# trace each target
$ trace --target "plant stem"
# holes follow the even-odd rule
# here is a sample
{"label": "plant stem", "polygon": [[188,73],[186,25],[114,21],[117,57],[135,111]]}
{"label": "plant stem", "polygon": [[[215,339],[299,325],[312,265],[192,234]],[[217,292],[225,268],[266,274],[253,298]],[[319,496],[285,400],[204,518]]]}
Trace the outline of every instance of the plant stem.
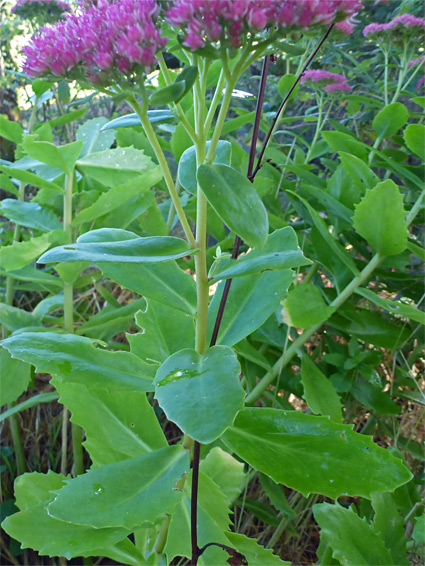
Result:
{"label": "plant stem", "polygon": [[384,55],[384,66],[385,64],[384,71],[384,98],[385,106],[388,105],[388,71],[389,57],[388,50],[386,47],[383,49]]}
{"label": "plant stem", "polygon": [[[314,136],[311,143],[306,157],[304,163],[307,164],[309,163],[311,155],[316,143],[319,136],[322,128],[323,104],[323,93],[321,92],[318,96],[316,93],[316,98],[319,112],[315,131]],[[325,119],[323,123],[325,122],[329,112],[328,112]]]}
{"label": "plant stem", "polygon": [[196,248],[196,242],[192,232],[175,187],[173,179],[164,154],[147,115],[147,106],[145,103],[143,109],[134,97],[127,101],[129,104],[137,114],[140,119],[146,135],[155,153],[164,176],[165,181],[173,204],[178,216],[186,237],[192,248]]}

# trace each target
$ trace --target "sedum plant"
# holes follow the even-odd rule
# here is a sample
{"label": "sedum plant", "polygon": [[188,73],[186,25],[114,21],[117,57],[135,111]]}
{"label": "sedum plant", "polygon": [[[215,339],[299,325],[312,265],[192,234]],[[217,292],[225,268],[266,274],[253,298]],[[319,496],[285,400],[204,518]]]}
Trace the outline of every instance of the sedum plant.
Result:
{"label": "sedum plant", "polygon": [[[52,472],[19,475],[14,485],[18,511],[2,523],[7,533],[28,547],[50,556],[104,556],[123,564],[160,564],[185,556],[194,564],[276,564],[284,562],[250,538],[231,531],[229,508],[249,481],[246,466],[260,472],[271,493],[280,483],[306,497],[314,494],[334,499],[356,496],[372,500],[374,523],[337,504],[317,503],[313,513],[323,532],[319,552],[322,563],[355,564],[358,540],[380,540],[363,563],[396,563],[402,552],[385,548],[381,514],[396,506],[389,492],[401,490],[414,477],[400,457],[374,443],[369,435],[355,432],[341,406],[342,383],[352,368],[373,364],[352,338],[349,344],[351,365],[340,379],[330,380],[302,347],[332,317],[344,332],[345,303],[356,294],[389,310],[398,308],[365,287],[373,274],[389,256],[403,253],[408,245],[408,229],[420,209],[422,196],[415,173],[395,170],[414,187],[407,212],[400,187],[388,176],[379,177],[370,166],[376,156],[386,160],[379,143],[405,126],[404,110],[394,102],[378,112],[373,123],[377,136],[373,148],[341,131],[322,131],[339,93],[352,89],[341,74],[307,68],[336,23],[351,17],[358,9],[357,1],[176,1],[162,11],[154,0],[100,0],[86,3],[52,27],[43,28],[26,49],[25,72],[35,80],[74,79],[126,103],[133,112],[111,121],[96,118],[79,127],[76,141],[58,146],[42,127],[28,134],[15,130],[24,156],[17,164],[2,163],[2,171],[10,178],[41,188],[34,203],[25,203],[23,197],[1,206],[16,224],[54,226],[58,229],[4,247],[5,269],[11,279],[18,279],[31,261],[56,270],[63,282],[63,328],[47,326],[42,309],[27,316],[2,343],[9,364],[50,374],[61,403],[69,409],[74,426],[86,431],[85,447],[93,465],[83,472],[78,428],[74,428],[74,478]],[[315,90],[319,112],[315,134],[302,164],[285,162],[300,178],[284,190],[291,204],[311,226],[311,240],[302,252],[299,237],[288,221],[276,222],[268,194],[277,188],[266,180],[272,168],[262,157],[278,153],[271,141],[289,100],[301,81]],[[75,332],[74,290],[92,264],[117,284],[143,296],[128,311],[141,331],[127,334],[129,349],[117,351],[106,344],[115,332],[103,334],[93,317]],[[269,129],[257,160],[256,154],[270,54],[276,49],[297,51],[290,34],[323,32],[330,26],[315,51],[307,53]],[[229,123],[229,109],[238,81],[260,57],[264,59],[249,155],[222,137]],[[279,396],[281,374],[296,355],[300,359],[303,394],[311,413],[295,410]],[[308,164],[317,156],[320,135],[341,160],[326,183]],[[152,402],[182,433],[180,441],[169,444],[159,424]],[[330,266],[334,286],[329,294],[313,279],[319,261]],[[349,226],[351,238],[362,241],[363,260],[357,261],[341,243]],[[158,185],[169,193],[165,223],[150,188]],[[160,53],[166,47],[185,63],[180,73],[173,73]],[[62,198],[62,228],[49,208],[52,191]],[[165,127],[172,118],[178,121],[170,144],[159,135],[154,123]],[[333,232],[312,203],[322,202],[333,225]],[[406,144],[417,154],[417,144],[408,132],[405,128]],[[134,222],[143,212],[150,212],[142,230]],[[299,269],[309,269],[301,285],[294,285]],[[412,306],[407,315],[420,322],[421,312]],[[171,150],[177,160],[175,172],[166,153]],[[269,347],[278,347],[279,355],[264,356]],[[157,87],[150,75],[158,62]],[[329,352],[329,365],[343,352]],[[277,311],[286,325],[286,334],[275,317]],[[18,315],[9,304],[9,320]],[[338,543],[351,535],[351,546]],[[32,279],[41,271],[30,268]],[[113,313],[106,327],[115,325]]]}

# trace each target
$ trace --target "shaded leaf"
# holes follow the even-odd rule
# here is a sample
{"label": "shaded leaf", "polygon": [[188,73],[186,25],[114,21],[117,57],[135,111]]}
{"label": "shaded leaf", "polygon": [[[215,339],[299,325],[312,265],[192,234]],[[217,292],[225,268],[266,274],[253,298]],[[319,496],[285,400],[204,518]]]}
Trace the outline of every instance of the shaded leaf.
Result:
{"label": "shaded leaf", "polygon": [[342,407],[341,400],[331,382],[319,369],[311,358],[304,352],[302,356],[301,374],[302,382],[304,389],[304,398],[312,411],[316,414],[329,415],[332,421],[342,423],[342,414],[341,416]]}
{"label": "shaded leaf", "polygon": [[36,229],[45,232],[53,230],[62,229],[62,225],[59,219],[51,209],[40,207],[40,204],[21,201],[16,199],[5,199],[1,201],[0,209],[1,213],[9,219],[10,221],[23,226]]}

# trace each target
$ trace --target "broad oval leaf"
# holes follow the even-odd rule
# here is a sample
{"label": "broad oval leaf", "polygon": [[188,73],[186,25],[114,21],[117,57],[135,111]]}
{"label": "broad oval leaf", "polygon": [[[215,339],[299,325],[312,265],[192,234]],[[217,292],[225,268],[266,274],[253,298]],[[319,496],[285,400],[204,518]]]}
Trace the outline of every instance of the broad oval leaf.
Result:
{"label": "broad oval leaf", "polygon": [[168,419],[176,423],[183,432],[199,442],[207,444],[217,439],[234,421],[236,415],[243,407],[244,391],[239,381],[240,367],[237,357],[230,347],[223,346],[214,346],[202,354],[190,349],[185,349],[170,356],[161,366],[158,370],[154,381],[155,387],[155,396]]}
{"label": "broad oval leaf", "polygon": [[62,225],[59,219],[51,209],[41,207],[38,203],[26,202],[15,199],[4,199],[1,203],[0,210],[10,221],[23,226],[36,229],[45,232],[58,229],[62,229]]}
{"label": "broad oval leaf", "polygon": [[282,316],[286,323],[290,326],[301,328],[307,328],[313,325],[321,323],[328,319],[335,311],[335,307],[328,306],[325,301],[318,287],[312,284],[298,285],[291,289],[283,303],[283,307]]}
{"label": "broad oval leaf", "polygon": [[176,102],[183,97],[186,91],[186,84],[185,80],[182,80],[160,89],[152,93],[149,98],[149,103],[152,105],[161,105],[168,104],[172,102]]}
{"label": "broad oval leaf", "polygon": [[130,529],[147,524],[154,524],[167,513],[171,513],[182,497],[182,491],[175,489],[176,482],[189,470],[189,452],[177,445],[159,449],[137,457],[110,464],[87,472],[68,482],[57,494],[55,499],[48,507],[48,515],[79,525],[85,525],[97,528],[120,527]]}
{"label": "broad oval leaf", "polygon": [[320,370],[309,356],[305,353],[302,354],[301,376],[304,389],[304,398],[314,414],[329,415],[331,419],[336,422],[342,422],[342,417],[341,413],[342,409],[341,400],[331,382]]}
{"label": "broad oval leaf", "polygon": [[[194,195],[196,195],[197,189],[197,178],[196,155],[196,151],[195,146],[191,146],[183,152],[180,158],[178,168],[178,178],[181,185],[189,192]],[[217,145],[214,155],[214,162],[229,165],[231,161],[232,145],[230,142],[224,140],[220,140]],[[208,151],[211,142],[209,140],[206,145],[206,150]]]}
{"label": "broad oval leaf", "polygon": [[425,130],[425,126],[421,124],[409,124],[404,131],[404,139],[408,148],[415,154],[420,157],[424,161],[425,159],[425,150],[424,146]]}
{"label": "broad oval leaf", "polygon": [[[119,117],[112,120],[106,124],[101,128],[101,131],[120,128],[128,127],[141,126],[141,122],[140,119],[136,113],[131,113],[124,116]],[[157,123],[166,121],[170,120],[174,118],[174,114],[169,110],[151,110],[147,112],[150,123]]]}
{"label": "broad oval leaf", "polygon": [[397,102],[393,102],[395,103],[389,104],[380,110],[373,120],[373,128],[380,138],[388,137],[394,134],[405,125],[408,119],[408,111],[404,104]]}
{"label": "broad oval leaf", "polygon": [[318,493],[335,499],[342,495],[357,495],[370,498],[373,491],[393,491],[396,487],[407,483],[413,476],[400,459],[393,457],[389,452],[373,443],[372,439],[368,436],[355,433],[350,425],[343,425],[331,422],[329,418],[308,415],[298,411],[288,411],[266,408],[245,408],[237,417],[234,425],[224,433],[223,440],[230,449],[256,469],[268,475],[274,480],[300,492],[306,496],[311,493]]}
{"label": "broad oval leaf", "polygon": [[226,165],[216,163],[211,165],[201,165],[198,170],[197,177],[199,184],[207,199],[218,215],[229,228],[236,233],[249,244],[258,248],[263,248],[267,242],[268,232],[268,219],[267,212],[261,200],[251,182],[238,171]]}
{"label": "broad oval leaf", "polygon": [[9,337],[2,342],[3,346],[8,349],[12,357],[33,364],[38,372],[61,376],[64,381],[81,383],[87,386],[110,391],[153,391],[152,376],[154,368],[129,352],[113,352],[95,347],[96,341],[76,335],[50,332],[23,332]]}
{"label": "broad oval leaf", "polygon": [[93,263],[153,263],[171,260],[193,254],[197,251],[190,248],[187,242],[180,238],[164,236],[160,237],[140,237],[133,233],[118,229],[100,229],[88,233],[77,239],[77,243],[53,248],[39,258],[38,263],[44,263],[86,261]]}
{"label": "broad oval leaf", "polygon": [[185,88],[182,95],[175,101],[177,102],[183,98],[191,89],[194,84],[196,79],[198,75],[198,66],[185,66],[180,74],[175,78],[174,84],[183,81],[185,84]]}
{"label": "broad oval leaf", "polygon": [[104,115],[99,117],[88,120],[78,127],[76,134],[76,139],[83,142],[83,147],[79,158],[81,158],[89,154],[109,149],[115,140],[116,132],[114,131],[103,131],[106,124],[108,124],[108,120]]}
{"label": "broad oval leaf", "polygon": [[406,214],[403,203],[403,197],[397,186],[392,180],[388,179],[376,185],[374,189],[367,191],[365,196],[356,207],[353,222],[355,230],[369,243],[373,250],[383,256],[398,254],[404,251],[407,245],[408,232],[406,222]]}

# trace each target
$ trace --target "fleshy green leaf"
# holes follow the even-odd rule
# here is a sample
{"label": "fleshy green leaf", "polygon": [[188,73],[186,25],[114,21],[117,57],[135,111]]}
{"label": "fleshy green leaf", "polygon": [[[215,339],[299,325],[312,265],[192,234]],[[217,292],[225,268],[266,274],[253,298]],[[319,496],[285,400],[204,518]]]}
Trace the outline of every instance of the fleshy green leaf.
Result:
{"label": "fleshy green leaf", "polygon": [[335,311],[335,307],[331,307],[326,304],[318,287],[310,284],[299,285],[290,290],[283,303],[283,318],[288,325],[301,328],[305,328],[326,321]]}
{"label": "fleshy green leaf", "polygon": [[291,566],[291,563],[286,561],[282,561],[279,557],[272,553],[272,549],[267,549],[257,543],[257,541],[242,534],[230,532],[226,532],[225,534],[229,541],[229,545],[245,556],[249,565],[250,566],[284,566],[282,565]]}
{"label": "fleshy green leaf", "polygon": [[321,529],[321,536],[325,536],[328,543],[332,549],[332,556],[344,566],[363,566],[378,565],[386,566],[395,565],[382,539],[378,537],[365,518],[360,518],[351,507],[347,509],[337,504],[321,503],[313,506],[314,516]]}
{"label": "fleshy green leaf", "polygon": [[409,124],[404,131],[404,139],[408,148],[415,154],[425,161],[425,148],[424,144],[425,134],[425,126],[420,124]]}
{"label": "fleshy green leaf", "polygon": [[304,398],[312,411],[316,414],[329,415],[332,421],[342,423],[341,409],[342,410],[341,400],[331,382],[319,369],[311,358],[307,354],[303,353],[302,357],[301,376],[304,389]]}
{"label": "fleshy green leaf", "polygon": [[142,455],[157,449],[165,447],[167,443],[154,411],[148,402],[145,393],[137,391],[115,391],[111,393],[98,389],[89,389],[80,383],[59,383],[55,380],[55,385],[60,394],[60,402],[66,405],[71,412],[71,421],[81,426],[85,431],[86,439],[84,443],[95,468],[126,459]]}
{"label": "fleshy green leaf", "polygon": [[357,157],[342,151],[339,151],[340,158],[345,170],[348,174],[355,185],[364,193],[366,189],[373,189],[380,180],[370,167]]}
{"label": "fleshy green leaf", "polygon": [[389,104],[380,110],[373,120],[373,127],[376,133],[382,138],[388,137],[394,134],[405,125],[408,119],[408,110],[401,102],[394,102],[396,103]]}
{"label": "fleshy green leaf", "polygon": [[241,492],[245,476],[244,465],[227,452],[216,446],[209,451],[207,457],[201,461],[200,470],[215,482],[225,496],[227,505],[231,505],[235,501]]}
{"label": "fleshy green leaf", "polygon": [[155,166],[150,157],[146,155],[143,151],[139,150],[132,147],[108,149],[87,155],[77,161],[76,166],[78,170],[108,187],[115,187],[126,184],[131,180],[137,181],[137,176],[143,174],[148,170],[154,168]]}
{"label": "fleshy green leaf", "polygon": [[63,556],[69,559],[75,556],[84,556],[97,555],[96,550],[103,549],[102,555],[108,555],[107,548],[128,536],[129,531],[125,529],[95,529],[91,527],[72,524],[59,520],[49,515],[45,505],[54,497],[51,491],[60,489],[67,479],[49,470],[48,474],[41,474],[36,472],[19,476],[16,481],[15,488],[17,503],[21,508],[21,512],[11,515],[2,523],[2,527],[9,535],[22,543],[22,548],[31,548],[42,555],[55,556]]}
{"label": "fleshy green leaf", "polygon": [[83,142],[79,141],[60,146],[57,146],[50,142],[44,141],[37,141],[37,135],[28,135],[24,137],[23,148],[30,157],[53,167],[58,168],[68,175],[72,174],[75,164],[83,146]]}
{"label": "fleshy green leaf", "polygon": [[41,325],[41,317],[36,316],[34,313],[4,303],[0,303],[0,323],[11,332],[15,331],[22,328]]}
{"label": "fleshy green leaf", "polygon": [[2,215],[7,217],[10,221],[23,226],[36,229],[45,232],[58,229],[62,229],[62,225],[58,217],[49,209],[41,207],[40,204],[21,201],[14,199],[5,199],[1,202],[0,209]]}
{"label": "fleshy green leaf", "polygon": [[406,548],[407,540],[405,536],[405,527],[403,518],[400,514],[392,494],[377,492],[372,495],[371,503],[375,511],[375,515],[372,527],[379,538],[384,541],[385,546],[389,551],[396,566],[408,566],[409,562],[406,555]]}
{"label": "fleshy green leaf", "polygon": [[56,192],[63,193],[63,188],[59,185],[53,182],[48,181],[42,177],[23,169],[16,168],[10,167],[0,164],[0,171],[2,171],[6,174],[15,179],[30,185],[40,188],[42,188]]}
{"label": "fleshy green leaf", "polygon": [[16,359],[12,359],[9,352],[4,348],[0,348],[0,406],[14,402],[27,388],[31,377],[31,366],[28,364]]}
{"label": "fleshy green leaf", "polygon": [[166,236],[160,237],[140,237],[133,233],[124,230],[103,228],[85,234],[77,239],[76,243],[54,248],[39,258],[38,263],[44,263],[86,261],[93,263],[153,263],[171,260],[195,253],[184,239]]}
{"label": "fleshy green leaf", "polygon": [[[110,129],[121,128],[126,127],[141,126],[140,119],[136,113],[133,113],[113,119],[101,128],[102,131]],[[168,121],[174,118],[174,114],[169,110],[151,110],[147,112],[150,123],[156,123]]]}
{"label": "fleshy green leaf", "polygon": [[[178,178],[181,185],[189,192],[194,195],[196,195],[197,189],[197,180],[196,153],[195,146],[191,146],[183,152],[180,158],[178,168]],[[220,140],[217,145],[214,155],[214,162],[230,165],[232,146],[230,142],[224,140]],[[208,151],[211,142],[209,140],[206,145],[206,150]]]}
{"label": "fleshy green leaf", "polygon": [[17,122],[9,120],[4,114],[0,114],[0,135],[4,138],[17,144],[21,142],[24,131],[21,125]]}
{"label": "fleshy green leaf", "polygon": [[[282,298],[295,276],[291,270],[274,271],[269,271],[256,275],[248,275],[234,280],[231,287],[218,336],[218,343],[231,346],[239,342],[263,324],[267,319],[279,306]],[[269,237],[266,247],[261,251],[255,249],[245,255],[246,261],[256,258],[262,255],[288,249],[297,249],[297,238],[294,231],[283,228],[272,233]],[[224,287],[224,280],[218,286],[209,308],[208,325],[208,335],[211,336],[221,297]]]}
{"label": "fleshy green leaf", "polygon": [[391,300],[381,297],[370,289],[362,288],[357,288],[355,292],[387,311],[394,315],[398,315],[420,323],[425,325],[425,313],[419,309],[410,304],[407,304],[398,300]]}
{"label": "fleshy green leaf", "polygon": [[[278,83],[278,93],[283,100],[292,87],[296,79],[296,75],[291,73],[287,73],[281,77]],[[292,100],[295,96],[296,98],[299,88],[299,82],[291,94],[288,100]]]}
{"label": "fleshy green leaf", "polygon": [[80,158],[84,157],[92,153],[95,153],[109,149],[115,139],[116,132],[112,129],[108,131],[104,131],[102,127],[108,123],[108,119],[104,116],[99,117],[88,120],[79,126],[76,135],[76,140],[83,142],[82,152],[81,150]]}
{"label": "fleshy green leaf", "polygon": [[210,165],[201,165],[198,170],[197,177],[199,184],[207,199],[217,214],[230,229],[235,232],[250,245],[260,248],[264,247],[267,241],[268,231],[268,221],[267,212],[261,200],[251,182],[239,172],[231,167],[217,163]]}
{"label": "fleshy green leaf", "polygon": [[11,336],[3,341],[2,345],[10,351],[12,357],[33,364],[38,372],[61,376],[64,381],[81,383],[87,386],[112,391],[154,391],[151,375],[154,369],[131,353],[125,352],[112,352],[95,346],[96,342],[91,339],[71,334],[62,334],[51,332],[24,332]]}
{"label": "fleshy green leaf", "polygon": [[53,502],[49,504],[48,511],[50,515],[63,521],[70,521],[78,525],[89,525],[98,529],[110,527],[123,527],[131,530],[146,523],[154,524],[167,513],[171,513],[182,497],[182,492],[175,489],[175,485],[182,475],[189,471],[188,451],[177,445],[162,448],[134,458],[128,459],[91,470],[68,482],[57,494]]}
{"label": "fleshy green leaf", "polygon": [[176,102],[181,99],[184,94],[186,90],[186,84],[184,80],[182,80],[160,89],[152,93],[149,98],[149,104],[156,106],[161,105],[168,104],[172,102]]}
{"label": "fleshy green leaf", "polygon": [[306,496],[310,493],[318,493],[335,499],[342,495],[359,495],[369,499],[373,491],[391,491],[407,482],[413,476],[401,461],[373,443],[370,437],[353,432],[352,427],[331,422],[328,417],[322,417],[307,415],[299,411],[288,411],[266,408],[247,408],[240,412],[236,419],[235,424],[224,433],[223,440],[240,457],[256,469],[270,476],[274,481],[295,489]]}
{"label": "fleshy green leaf", "polygon": [[174,309],[150,299],[147,302],[145,311],[139,310],[135,317],[136,323],[142,331],[136,334],[128,334],[127,336],[132,352],[149,363],[163,363],[169,356],[182,349],[194,346],[195,329],[193,317],[179,310]]}
{"label": "fleshy green leaf", "polygon": [[16,241],[12,245],[6,246],[0,249],[0,262],[4,270],[9,271],[22,269],[38,257],[53,244],[64,243],[66,240],[66,233],[62,230],[54,230],[40,236],[31,238],[30,240],[20,242]]}
{"label": "fleshy green leaf", "polygon": [[367,191],[365,196],[356,207],[354,218],[354,229],[370,244],[374,251],[383,256],[402,253],[406,248],[408,235],[406,223],[406,214],[403,204],[403,197],[397,186],[392,180],[388,179],[376,185],[374,189]]}
{"label": "fleshy green leaf", "polygon": [[164,362],[158,370],[154,381],[155,385],[155,396],[159,404],[166,414],[168,419],[176,423],[183,432],[199,442],[207,444],[217,439],[234,421],[236,415],[243,407],[244,391],[239,381],[240,367],[237,358],[231,348],[224,346],[215,346],[209,349],[202,355],[191,349],[185,349],[174,354]]}

